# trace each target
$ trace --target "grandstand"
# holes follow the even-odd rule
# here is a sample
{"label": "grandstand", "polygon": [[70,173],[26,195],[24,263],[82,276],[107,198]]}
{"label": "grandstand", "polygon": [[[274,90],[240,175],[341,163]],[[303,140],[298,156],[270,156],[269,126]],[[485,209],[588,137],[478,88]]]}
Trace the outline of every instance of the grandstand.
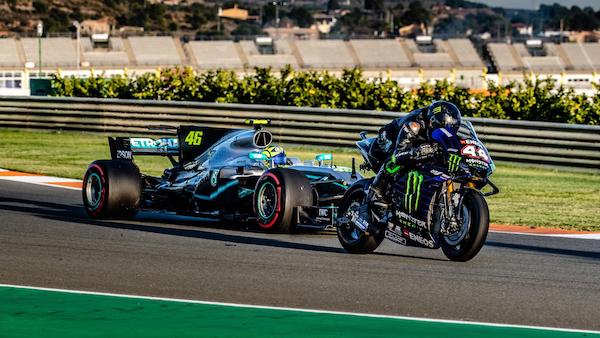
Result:
{"label": "grandstand", "polygon": [[591,58],[587,54],[586,50],[582,44],[576,43],[566,43],[561,45],[563,52],[564,50],[565,58],[567,59],[571,69],[576,70],[593,71],[594,67],[591,62]]}
{"label": "grandstand", "polygon": [[[75,41],[69,38],[47,38],[41,40],[41,46],[43,58],[42,61],[45,66],[54,67],[77,67],[77,61]],[[34,38],[25,38],[20,40],[24,52],[25,62],[29,62],[34,63],[37,67],[38,61],[38,39]]]}
{"label": "grandstand", "polygon": [[208,69],[223,68],[240,69],[244,67],[233,41],[193,41],[187,44],[188,48],[196,63],[200,69]]}
{"label": "grandstand", "polygon": [[353,67],[357,65],[344,41],[340,40],[299,40],[294,42],[298,50],[300,58],[302,59],[301,63],[307,68],[326,69],[336,68],[338,69],[342,68]]}
{"label": "grandstand", "polygon": [[598,43],[586,43],[582,45],[588,60],[592,68],[596,71],[600,70],[600,44]]}
{"label": "grandstand", "polygon": [[396,40],[364,40],[351,40],[350,43],[356,54],[359,62],[359,65],[365,68],[407,68],[412,66],[412,64],[401,44]]}
{"label": "grandstand", "polygon": [[480,57],[477,53],[471,42],[467,39],[449,39],[448,44],[454,54],[458,56],[458,65],[465,67],[473,67],[480,68],[484,67],[483,63]]}
{"label": "grandstand", "polygon": [[[486,79],[498,81],[522,80],[525,73],[531,72],[553,77],[575,88],[591,88],[591,83],[600,80],[596,74],[600,67],[600,43],[544,43],[540,40],[524,43],[489,43],[486,47],[491,59],[486,61],[478,53],[470,40],[457,38],[444,40],[423,36],[416,39],[379,39],[319,40],[275,39],[260,37],[253,40],[231,41],[197,41],[183,42],[172,37],[159,36],[112,37],[104,36],[81,37],[78,52],[76,40],[69,38],[42,38],[42,77],[59,69],[65,74],[72,75],[78,74],[85,75],[92,69],[107,76],[123,73],[124,67],[137,74],[154,70],[158,67],[181,66],[190,66],[200,71],[219,69],[229,69],[241,74],[252,71],[252,67],[271,67],[277,69],[289,65],[297,69],[326,69],[338,74],[343,68],[362,67],[364,76],[370,78],[386,76],[407,87],[413,87],[424,81],[445,79],[474,88],[485,87],[484,68],[493,64],[492,73],[485,75]],[[5,93],[9,85],[13,89],[28,87],[28,78],[38,73],[38,38],[5,38],[0,40],[0,75],[5,79],[0,81],[0,94]],[[498,74],[493,74],[494,67]]]}
{"label": "grandstand", "polygon": [[500,43],[488,43],[488,49],[491,55],[492,60],[496,67],[498,71],[507,72],[518,71],[522,71],[523,69],[522,63],[518,62],[517,58],[515,58],[516,52],[511,45]]}
{"label": "grandstand", "polygon": [[116,66],[127,67],[130,65],[130,61],[126,51],[125,50],[122,39],[114,37],[108,41],[106,48],[95,46],[94,42],[88,38],[81,39],[81,47],[84,60],[92,67],[105,67]]}
{"label": "grandstand", "polygon": [[298,66],[296,59],[292,53],[289,40],[276,40],[271,43],[267,41],[264,45],[263,49],[269,52],[261,52],[258,47],[259,44],[255,41],[241,41],[239,44],[244,54],[248,66],[253,67],[268,67],[281,68],[287,65],[290,65],[296,69]]}
{"label": "grandstand", "polygon": [[19,56],[17,48],[17,44],[15,40],[11,39],[0,39],[0,68],[17,68],[22,66]]}
{"label": "grandstand", "polygon": [[144,37],[131,37],[127,39],[136,62],[138,65],[149,66],[163,66],[180,65],[185,64],[184,60],[180,57],[176,40],[171,37],[153,37],[148,36]]}
{"label": "grandstand", "polygon": [[524,44],[509,44],[491,43],[488,46],[493,62],[499,72],[528,72],[548,74],[559,74],[563,72],[573,73],[580,72],[589,73],[596,72],[600,67],[600,43],[569,43],[555,44],[551,43],[545,44],[539,55],[532,55]]}

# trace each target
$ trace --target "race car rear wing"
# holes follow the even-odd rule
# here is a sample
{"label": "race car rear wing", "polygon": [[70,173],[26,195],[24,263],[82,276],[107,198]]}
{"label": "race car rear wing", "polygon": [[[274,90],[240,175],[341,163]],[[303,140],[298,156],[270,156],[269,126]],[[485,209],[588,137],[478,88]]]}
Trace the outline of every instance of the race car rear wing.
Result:
{"label": "race car rear wing", "polygon": [[162,138],[155,140],[151,138],[138,138],[116,137],[117,138],[108,137],[109,143],[111,158],[116,159],[125,159],[132,160],[134,155],[148,155],[171,156],[178,156],[179,154],[178,138]]}
{"label": "race car rear wing", "polygon": [[[192,160],[204,152],[225,135],[237,129],[228,129],[192,126],[181,126],[177,128],[177,137],[166,137],[155,139],[144,137],[109,137],[109,146],[112,159],[122,159],[133,160],[134,155],[144,155],[167,156],[174,165],[178,163],[183,164]],[[174,160],[174,156],[178,157],[179,161]]]}

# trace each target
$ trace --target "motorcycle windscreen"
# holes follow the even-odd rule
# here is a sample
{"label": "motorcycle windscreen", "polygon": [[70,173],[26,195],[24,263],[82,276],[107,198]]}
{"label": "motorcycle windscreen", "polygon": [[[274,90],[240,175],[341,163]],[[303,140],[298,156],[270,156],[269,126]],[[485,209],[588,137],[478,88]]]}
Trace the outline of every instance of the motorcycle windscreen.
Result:
{"label": "motorcycle windscreen", "polygon": [[461,144],[459,139],[455,132],[447,128],[439,128],[432,131],[432,139],[441,145],[446,152],[453,153],[457,153],[460,149]]}

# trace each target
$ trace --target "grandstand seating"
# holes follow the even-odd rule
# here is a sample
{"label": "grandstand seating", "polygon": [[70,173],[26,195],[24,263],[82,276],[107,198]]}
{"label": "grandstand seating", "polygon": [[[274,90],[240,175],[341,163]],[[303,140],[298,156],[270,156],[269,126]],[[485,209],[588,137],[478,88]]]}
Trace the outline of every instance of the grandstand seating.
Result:
{"label": "grandstand seating", "polygon": [[565,68],[563,64],[559,57],[555,56],[546,56],[542,57],[521,57],[524,65],[528,71],[537,72],[544,72],[561,71]]}
{"label": "grandstand seating", "polygon": [[188,45],[199,67],[203,69],[222,68],[242,68],[243,66],[241,59],[237,52],[233,41],[191,41]]}
{"label": "grandstand seating", "polygon": [[359,61],[360,65],[366,68],[385,68],[406,67],[410,67],[411,63],[400,43],[395,40],[351,40],[350,43],[352,47],[355,51]]}
{"label": "grandstand seating", "polygon": [[[105,40],[94,44],[87,36],[81,39],[81,61],[105,71],[119,70],[125,67],[135,70],[147,71],[159,66],[189,65],[201,70],[222,68],[243,71],[248,67],[267,67],[280,68],[286,65],[308,69],[327,69],[337,72],[342,68],[359,66],[365,68],[365,77],[376,77],[383,71],[390,70],[389,76],[400,81],[403,85],[412,86],[423,80],[451,78],[459,83],[472,87],[482,86],[480,77],[484,62],[468,39],[433,40],[420,45],[411,39],[359,39],[346,41],[340,40],[273,40],[273,45],[261,45],[256,43],[269,43],[267,39],[243,41],[194,41],[183,43],[172,37],[148,37],[110,38],[108,45]],[[497,71],[503,72],[502,81],[523,78],[522,72],[534,72],[557,76],[564,72],[563,81],[588,88],[591,80],[581,80],[595,77],[593,73],[600,70],[600,43],[544,43],[543,49],[528,47],[522,43],[489,43],[487,47]],[[38,38],[0,39],[0,68],[4,73],[22,72],[26,62],[38,63]],[[48,69],[57,68],[71,72],[77,66],[76,41],[71,38],[42,38],[42,52],[44,67]],[[89,69],[85,63],[80,70]]]}
{"label": "grandstand seating", "polygon": [[510,49],[512,46],[507,44],[501,43],[489,43],[488,48],[490,53],[493,61],[499,71],[515,71],[520,70],[520,66],[516,60],[514,59],[513,54]]}
{"label": "grandstand seating", "polygon": [[290,41],[281,39],[279,40],[274,40],[273,42],[275,49],[278,54],[293,54],[290,45]]}
{"label": "grandstand seating", "polygon": [[86,38],[82,38],[80,42],[83,55],[83,60],[88,62],[92,67],[113,66],[120,66],[122,67],[130,65],[129,59],[123,45],[122,38],[111,38],[109,41],[109,48],[94,48],[94,47],[90,39]]}
{"label": "grandstand seating", "polygon": [[292,54],[291,49],[287,40],[275,40],[273,44],[275,54],[261,54],[258,49],[254,41],[240,41],[240,46],[244,53],[249,67],[267,67],[269,66],[279,68],[289,65],[293,67],[298,67],[296,59]]}
{"label": "grandstand seating", "polygon": [[560,45],[560,46],[564,52],[574,70],[581,70],[592,71],[593,69],[592,65],[588,56],[581,43],[564,43]]}
{"label": "grandstand seating", "polygon": [[483,63],[481,59],[477,53],[472,43],[467,39],[449,39],[447,44],[451,47],[458,59],[459,64],[465,67],[483,67]]}
{"label": "grandstand seating", "polygon": [[133,37],[127,38],[133,54],[138,65],[154,66],[165,65],[180,65],[184,63],[179,56],[175,42],[175,40],[171,37],[148,37]]}
{"label": "grandstand seating", "polygon": [[589,58],[590,62],[592,66],[595,70],[600,70],[600,43],[584,43],[582,46],[586,53],[586,54]]}
{"label": "grandstand seating", "polygon": [[544,46],[545,56],[541,53],[534,53],[539,56],[533,56],[524,44],[520,43],[516,44],[494,43],[490,43],[487,47],[499,72],[531,72],[558,73],[576,67],[573,65],[578,65],[578,69],[585,69],[587,67],[583,61],[581,52],[577,51],[572,44],[557,45],[550,43]]}
{"label": "grandstand seating", "polygon": [[413,55],[416,62],[418,66],[426,68],[445,68],[454,66],[452,59],[448,53],[414,53]]}
{"label": "grandstand seating", "polygon": [[518,56],[522,58],[525,57],[530,57],[531,55],[524,44],[520,43],[516,43],[518,44],[513,44],[512,46],[517,53]]}
{"label": "grandstand seating", "polygon": [[13,39],[0,39],[0,67],[18,67],[23,65],[19,57],[16,41]]}
{"label": "grandstand seating", "polygon": [[[42,52],[42,64],[47,67],[75,67],[77,62],[76,49],[74,40],[67,38],[45,38],[41,40]],[[34,62],[37,66],[38,58],[38,38],[24,38],[20,40],[25,54],[26,62]]]}
{"label": "grandstand seating", "polygon": [[299,40],[294,42],[300,54],[305,66],[309,68],[335,68],[354,67],[355,63],[344,41],[340,40]]}
{"label": "grandstand seating", "polygon": [[408,40],[403,40],[402,42],[412,54],[421,52],[420,51],[415,41],[410,39],[406,39]]}

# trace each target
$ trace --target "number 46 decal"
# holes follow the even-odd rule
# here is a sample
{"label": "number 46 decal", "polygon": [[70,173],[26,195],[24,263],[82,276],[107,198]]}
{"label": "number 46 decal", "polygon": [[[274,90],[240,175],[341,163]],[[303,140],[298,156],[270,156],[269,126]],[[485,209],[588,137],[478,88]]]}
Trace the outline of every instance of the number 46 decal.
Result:
{"label": "number 46 decal", "polygon": [[487,154],[485,150],[476,146],[477,145],[469,144],[462,148],[461,153],[461,154],[466,155],[473,158],[478,158],[483,160],[489,163],[489,159]]}
{"label": "number 46 decal", "polygon": [[200,145],[202,142],[203,132],[201,131],[190,131],[187,136],[186,135],[185,142],[189,145]]}

